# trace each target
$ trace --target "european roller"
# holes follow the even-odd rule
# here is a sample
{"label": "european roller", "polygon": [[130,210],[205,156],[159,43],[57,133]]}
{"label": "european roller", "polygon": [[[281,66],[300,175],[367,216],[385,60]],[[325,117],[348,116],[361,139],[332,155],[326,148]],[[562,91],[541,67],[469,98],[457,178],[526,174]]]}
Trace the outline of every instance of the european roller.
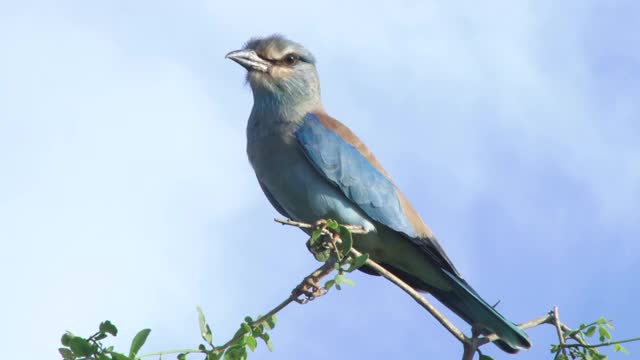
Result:
{"label": "european roller", "polygon": [[247,125],[247,154],[261,188],[273,207],[284,216],[297,221],[312,223],[320,219],[334,219],[343,224],[359,225],[368,230],[367,234],[354,236],[354,246],[416,289],[430,293],[468,323],[484,332],[494,332],[501,338],[495,343],[503,350],[512,353],[531,346],[527,335],[480,297],[456,269],[436,238],[379,162],[361,140],[346,126],[327,114],[321,101],[319,80],[314,56],[301,45],[278,35],[252,39],[240,50],[231,52],[225,56],[247,69],[247,80],[252,89],[254,102]]}

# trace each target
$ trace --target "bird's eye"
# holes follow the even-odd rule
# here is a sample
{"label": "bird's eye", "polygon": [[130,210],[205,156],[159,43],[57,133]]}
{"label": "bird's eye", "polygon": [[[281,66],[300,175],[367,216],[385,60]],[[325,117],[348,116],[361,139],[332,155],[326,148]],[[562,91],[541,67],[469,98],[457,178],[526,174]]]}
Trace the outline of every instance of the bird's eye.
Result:
{"label": "bird's eye", "polygon": [[283,62],[287,65],[289,66],[293,66],[299,62],[300,58],[298,55],[294,54],[288,54],[283,58]]}

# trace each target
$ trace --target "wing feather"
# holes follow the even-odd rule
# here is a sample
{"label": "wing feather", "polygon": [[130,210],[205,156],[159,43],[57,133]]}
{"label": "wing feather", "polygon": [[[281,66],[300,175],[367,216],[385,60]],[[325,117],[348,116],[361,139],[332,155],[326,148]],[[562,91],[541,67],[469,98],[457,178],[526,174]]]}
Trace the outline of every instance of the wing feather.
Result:
{"label": "wing feather", "polygon": [[327,180],[342,191],[345,196],[358,206],[370,217],[377,222],[393,230],[402,234],[442,267],[458,275],[457,271],[431,232],[404,196],[397,188],[380,164],[362,142],[345,126],[325,114],[307,113],[295,135],[308,160]]}

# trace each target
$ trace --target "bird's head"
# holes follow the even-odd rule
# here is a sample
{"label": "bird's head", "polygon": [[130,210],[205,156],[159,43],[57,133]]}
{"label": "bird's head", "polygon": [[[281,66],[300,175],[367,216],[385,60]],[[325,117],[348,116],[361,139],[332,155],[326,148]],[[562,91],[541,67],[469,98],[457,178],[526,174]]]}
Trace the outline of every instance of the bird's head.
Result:
{"label": "bird's head", "polygon": [[247,79],[253,91],[255,101],[262,100],[297,104],[320,101],[320,92],[318,76],[315,66],[315,60],[312,54],[301,45],[280,35],[274,35],[263,38],[251,38],[242,49],[228,53],[226,57],[238,63],[247,70]]}

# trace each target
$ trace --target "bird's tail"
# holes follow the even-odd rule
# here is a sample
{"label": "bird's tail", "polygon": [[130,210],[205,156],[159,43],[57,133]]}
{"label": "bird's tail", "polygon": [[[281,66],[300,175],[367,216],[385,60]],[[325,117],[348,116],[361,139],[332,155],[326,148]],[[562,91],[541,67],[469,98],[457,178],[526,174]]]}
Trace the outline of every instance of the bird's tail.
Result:
{"label": "bird's tail", "polygon": [[435,297],[468,323],[480,329],[486,334],[494,332],[501,338],[494,343],[504,351],[511,353],[516,353],[520,349],[527,349],[532,346],[525,332],[520,329],[513,323],[496,311],[495,308],[485,302],[466,281],[453,274],[443,269],[444,274],[451,279],[452,290],[448,291],[444,291],[433,288],[429,290]]}

